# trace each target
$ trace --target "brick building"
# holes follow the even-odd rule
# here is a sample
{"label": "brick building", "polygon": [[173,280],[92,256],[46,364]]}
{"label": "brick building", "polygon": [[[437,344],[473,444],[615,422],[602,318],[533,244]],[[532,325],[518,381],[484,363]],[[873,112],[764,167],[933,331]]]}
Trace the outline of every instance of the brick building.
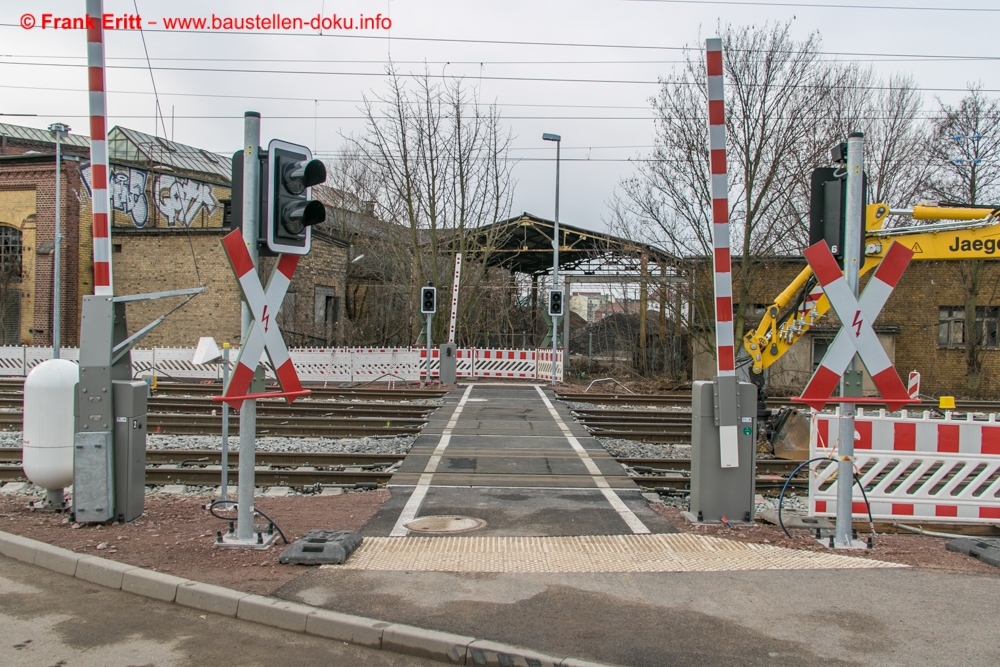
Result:
{"label": "brick building", "polygon": [[[221,238],[228,231],[224,203],[230,196],[230,158],[118,126],[108,133],[113,278],[115,294],[139,294],[204,285],[206,291],[172,314],[141,342],[141,346],[194,346],[199,336],[213,336],[220,342],[239,343],[240,305],[238,287],[222,249]],[[52,340],[52,308],[55,170],[54,134],[45,130],[0,124],[0,246],[9,280],[0,282],[0,344],[50,345]],[[71,134],[63,140],[62,188],[61,337],[64,346],[79,344],[79,306],[82,296],[93,293],[89,138]],[[279,315],[295,345],[327,345],[336,343],[339,333],[339,304],[343,298],[348,245],[323,228],[314,229],[312,252],[303,258]],[[131,303],[126,307],[130,333],[172,308],[180,300]],[[270,267],[264,261],[262,273]]]}

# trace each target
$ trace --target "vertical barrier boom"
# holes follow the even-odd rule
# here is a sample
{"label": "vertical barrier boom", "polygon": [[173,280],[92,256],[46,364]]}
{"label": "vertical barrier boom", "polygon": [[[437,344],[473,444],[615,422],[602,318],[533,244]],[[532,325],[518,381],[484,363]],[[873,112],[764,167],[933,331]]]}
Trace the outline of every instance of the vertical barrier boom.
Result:
{"label": "vertical barrier boom", "polygon": [[113,294],[111,262],[110,216],[108,186],[108,155],[106,133],[105,63],[103,37],[103,0],[86,0],[86,13],[94,18],[87,30],[88,76],[91,149],[91,180],[94,295],[109,296]]}
{"label": "vertical barrier boom", "polygon": [[716,326],[717,386],[718,393],[721,467],[739,467],[737,400],[737,382],[735,373],[729,213],[728,208],[728,188],[722,43],[720,38],[708,38],[706,44],[711,180],[713,259]]}

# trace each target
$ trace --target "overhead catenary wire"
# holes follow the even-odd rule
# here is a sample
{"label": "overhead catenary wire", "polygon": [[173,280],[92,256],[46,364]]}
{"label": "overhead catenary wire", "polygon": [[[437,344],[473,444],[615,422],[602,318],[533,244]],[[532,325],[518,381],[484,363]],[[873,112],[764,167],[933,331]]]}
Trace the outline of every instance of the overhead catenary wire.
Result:
{"label": "overhead catenary wire", "polygon": [[[377,78],[396,77],[408,79],[433,79],[452,80],[456,77],[441,74],[404,72],[361,72],[273,69],[244,69],[196,67],[158,66],[153,69],[164,71],[223,73],[228,75],[243,74],[270,74],[283,75],[367,77]],[[552,83],[662,86],[664,82],[659,80],[581,78],[480,75],[477,80],[502,81],[513,81],[529,83]],[[85,64],[61,63],[43,63],[19,61],[0,61],[0,65],[85,68]],[[915,86],[909,89],[920,92],[967,92],[967,87],[921,87]],[[854,90],[877,91],[893,91],[899,88],[891,85],[861,85],[850,87]],[[696,81],[671,81],[670,85],[702,87],[704,82]],[[106,67],[110,70],[143,70],[147,68],[138,66],[117,65]],[[747,82],[743,87],[750,88],[764,88],[769,85],[765,83],[760,84]],[[1000,93],[1000,88],[980,88],[980,92],[993,93]],[[789,88],[809,88],[811,84],[789,84]]]}

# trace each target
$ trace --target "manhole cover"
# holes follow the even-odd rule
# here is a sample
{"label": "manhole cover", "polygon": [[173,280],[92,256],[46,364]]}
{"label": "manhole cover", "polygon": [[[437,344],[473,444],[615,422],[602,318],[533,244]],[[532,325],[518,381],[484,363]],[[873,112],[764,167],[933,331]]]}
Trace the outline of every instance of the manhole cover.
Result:
{"label": "manhole cover", "polygon": [[422,517],[409,522],[404,525],[408,530],[419,533],[456,533],[472,531],[484,527],[487,523],[480,519],[462,516],[445,515],[443,516],[432,516]]}

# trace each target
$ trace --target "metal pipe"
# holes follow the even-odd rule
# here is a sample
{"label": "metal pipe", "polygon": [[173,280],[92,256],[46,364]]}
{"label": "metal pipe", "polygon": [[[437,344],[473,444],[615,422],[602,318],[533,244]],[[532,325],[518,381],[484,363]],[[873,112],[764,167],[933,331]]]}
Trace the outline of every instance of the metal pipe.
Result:
{"label": "metal pipe", "polygon": [[[847,157],[846,210],[844,240],[844,274],[848,285],[855,298],[857,297],[861,264],[865,259],[856,241],[860,236],[863,223],[863,166],[864,134],[859,132],[849,134]],[[851,547],[853,539],[854,436],[855,430],[855,406],[853,402],[843,401],[841,405],[839,424],[839,451],[835,545],[839,547]],[[848,366],[847,373],[852,375],[856,368],[855,354]],[[841,378],[841,397],[847,397],[846,379]]]}
{"label": "metal pipe", "polygon": [[[221,464],[221,491],[220,500],[228,500],[228,457],[229,435],[229,404],[223,401],[222,406]],[[222,352],[223,366],[222,372],[223,388],[228,387],[229,381],[229,375],[230,343],[224,343]]]}
{"label": "metal pipe", "polygon": [[62,123],[55,123],[49,126],[49,130],[54,132],[56,148],[55,199],[54,236],[53,265],[53,310],[52,333],[53,359],[60,359],[60,348],[61,314],[60,310],[61,296],[61,283],[60,279],[61,269],[61,190],[62,186],[61,171],[61,140],[63,133],[68,132],[70,128]]}
{"label": "metal pipe", "polygon": [[[255,445],[256,425],[256,399],[245,399],[240,410],[240,446],[238,500],[237,539],[242,542],[250,543],[254,536]],[[242,234],[255,268],[258,262],[257,238],[259,222],[258,207],[260,186],[259,161],[261,115],[256,112],[245,112],[243,212]],[[241,330],[241,346],[246,346],[253,321],[253,313],[244,301],[242,305]],[[258,360],[248,360],[250,364]]]}

